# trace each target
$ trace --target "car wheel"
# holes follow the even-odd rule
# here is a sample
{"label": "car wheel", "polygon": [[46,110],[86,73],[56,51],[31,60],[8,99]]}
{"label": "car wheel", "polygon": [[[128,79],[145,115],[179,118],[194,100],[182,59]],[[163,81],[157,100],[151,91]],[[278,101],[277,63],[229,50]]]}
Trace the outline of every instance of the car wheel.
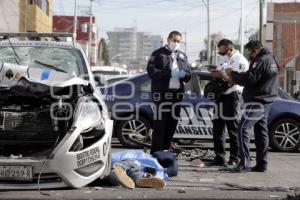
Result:
{"label": "car wheel", "polygon": [[136,142],[133,141],[130,136],[134,135],[137,138],[142,138],[146,137],[151,127],[149,120],[141,116],[139,116],[139,119],[133,119],[126,121],[119,121],[117,128],[117,134],[118,138],[122,144],[126,147],[133,148],[138,148],[142,146]]}
{"label": "car wheel", "polygon": [[300,147],[300,126],[299,122],[293,119],[287,118],[283,119],[281,119],[277,121],[273,124],[271,125],[269,133],[270,133],[270,146],[275,149],[284,152],[291,152],[298,151]]}

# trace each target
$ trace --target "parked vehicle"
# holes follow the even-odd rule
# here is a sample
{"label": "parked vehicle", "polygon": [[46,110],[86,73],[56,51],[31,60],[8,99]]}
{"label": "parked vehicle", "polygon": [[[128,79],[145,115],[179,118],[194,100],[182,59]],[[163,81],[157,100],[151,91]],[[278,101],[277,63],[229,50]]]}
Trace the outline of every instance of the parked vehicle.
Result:
{"label": "parked vehicle", "polygon": [[72,187],[76,188],[84,186],[99,178],[103,178],[110,173],[111,165],[111,142],[113,123],[109,116],[107,108],[102,98],[100,91],[96,89],[93,75],[85,55],[79,44],[75,44],[71,42],[47,41],[9,41],[8,38],[17,37],[41,38],[46,37],[56,38],[61,37],[72,37],[72,34],[64,34],[52,33],[48,34],[30,33],[0,33],[1,40],[0,45],[0,180],[0,189],[26,189]]}
{"label": "parked vehicle", "polygon": [[[151,102],[150,81],[147,74],[142,74],[116,83],[106,87],[102,88],[109,109],[115,121],[114,135],[118,137],[122,144],[127,147],[137,147],[136,143],[132,141],[132,137],[139,138],[145,137],[153,125],[153,110]],[[183,101],[183,105],[181,111],[181,117],[173,140],[183,139],[190,140],[211,140],[213,128],[212,119],[213,116],[214,102],[208,99],[204,95],[204,89],[206,85],[212,78],[208,72],[198,71],[196,70],[192,72],[192,80],[185,85],[186,90]],[[269,123],[270,146],[276,150],[288,152],[298,150],[300,146],[300,103],[287,94],[283,90],[279,89],[279,99],[275,101],[269,114]]]}
{"label": "parked vehicle", "polygon": [[109,80],[113,79],[117,76],[124,77],[128,76],[128,73],[126,69],[118,67],[108,66],[92,66],[91,68],[93,73],[95,77],[96,83],[100,86],[102,86],[106,84],[110,84],[109,81]]}

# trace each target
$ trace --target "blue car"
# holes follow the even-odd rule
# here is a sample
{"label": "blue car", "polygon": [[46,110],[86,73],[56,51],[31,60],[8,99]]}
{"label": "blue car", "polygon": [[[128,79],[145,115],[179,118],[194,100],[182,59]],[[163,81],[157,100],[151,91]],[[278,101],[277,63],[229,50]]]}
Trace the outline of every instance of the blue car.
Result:
{"label": "blue car", "polygon": [[[153,121],[153,110],[151,96],[151,81],[147,74],[140,74],[120,81],[102,88],[101,89],[105,97],[108,107],[114,121],[114,134],[125,147],[137,147],[137,143],[132,141],[132,135],[142,138],[148,135],[150,129],[152,129]],[[213,136],[213,126],[212,121],[214,106],[214,101],[207,99],[204,95],[204,89],[206,85],[212,78],[208,72],[194,70],[192,73],[192,80],[185,85],[185,93],[182,104],[180,119],[174,136],[174,140],[211,140]],[[287,94],[283,90],[279,89],[279,97],[274,103],[269,114],[268,122],[270,139],[270,147],[276,150],[286,152],[290,152],[299,150],[300,144],[300,103]]]}

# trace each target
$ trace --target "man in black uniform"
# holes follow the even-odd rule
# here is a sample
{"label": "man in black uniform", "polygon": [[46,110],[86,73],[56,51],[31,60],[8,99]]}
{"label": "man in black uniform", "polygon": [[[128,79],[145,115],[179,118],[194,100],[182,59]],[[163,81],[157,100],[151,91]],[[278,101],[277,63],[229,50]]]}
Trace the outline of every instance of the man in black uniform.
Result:
{"label": "man in black uniform", "polygon": [[182,52],[179,49],[182,38],[181,32],[173,31],[168,35],[168,45],[153,52],[148,62],[147,71],[151,81],[152,98],[154,105],[154,128],[152,138],[151,153],[164,150],[169,150],[171,145],[171,141],[177,127],[178,119],[180,116],[180,102],[182,101],[184,90],[184,82],[188,82],[191,78],[190,70],[186,55]]}
{"label": "man in black uniform", "polygon": [[[245,47],[248,49],[251,61],[249,69],[246,73],[240,73],[233,71],[230,69],[225,69],[229,77],[229,82],[235,83],[244,86],[243,94],[244,104],[244,112],[241,119],[238,132],[239,146],[241,162],[237,167],[232,169],[232,172],[243,172],[250,171],[263,172],[267,170],[267,152],[269,144],[269,140],[267,123],[268,113],[271,107],[272,103],[276,98],[278,94],[278,86],[279,68],[274,58],[269,50],[265,49],[259,41],[250,41]],[[248,145],[249,145],[251,133],[253,127],[254,127],[254,131],[256,150],[256,166],[251,169],[251,165]]]}

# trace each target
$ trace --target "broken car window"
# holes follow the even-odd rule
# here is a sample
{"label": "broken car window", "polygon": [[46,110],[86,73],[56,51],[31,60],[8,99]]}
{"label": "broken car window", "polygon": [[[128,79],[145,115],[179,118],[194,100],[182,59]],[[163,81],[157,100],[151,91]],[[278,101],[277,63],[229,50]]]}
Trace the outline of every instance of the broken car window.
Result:
{"label": "broken car window", "polygon": [[[21,62],[20,64],[31,67],[35,67],[44,69],[45,68],[49,68],[49,66],[53,66],[52,69],[59,71],[66,72],[66,73],[78,76],[85,74],[85,69],[84,63],[79,51],[75,49],[54,48],[36,47],[18,47],[14,47],[16,52],[20,58]],[[17,64],[15,59],[13,50],[9,47],[0,47],[0,63],[6,63]]]}

